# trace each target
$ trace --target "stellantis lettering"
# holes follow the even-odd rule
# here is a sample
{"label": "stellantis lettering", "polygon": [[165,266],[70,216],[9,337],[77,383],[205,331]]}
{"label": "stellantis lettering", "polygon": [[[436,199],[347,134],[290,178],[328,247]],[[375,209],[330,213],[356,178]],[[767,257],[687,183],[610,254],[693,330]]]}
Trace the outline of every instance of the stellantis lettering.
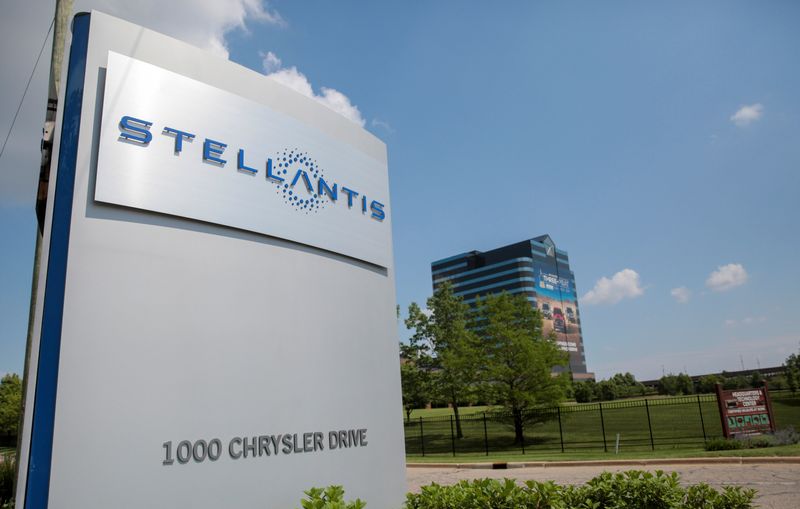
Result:
{"label": "stellantis lettering", "polygon": [[[275,184],[281,184],[284,188],[293,190],[298,182],[302,181],[302,187],[312,200],[317,201],[325,197],[335,204],[339,198],[339,190],[346,195],[348,208],[352,208],[356,198],[360,196],[361,212],[365,215],[369,210],[371,219],[383,221],[386,216],[383,203],[373,200],[368,200],[367,196],[351,188],[335,182],[326,182],[322,176],[315,177],[302,166],[292,168],[292,172],[287,174],[287,170],[276,171],[272,158],[267,158],[265,176],[266,180]],[[119,124],[120,133],[119,140],[147,147],[153,139],[151,129],[153,122],[125,115],[121,118]],[[202,148],[202,162],[224,167],[228,162],[222,157],[229,144],[205,137]],[[187,131],[165,126],[161,134],[174,138],[174,155],[179,156],[183,150],[185,141],[193,141],[197,135]],[[237,170],[253,175],[258,174],[258,168],[246,165],[245,150],[239,147],[237,155]],[[283,162],[282,165],[290,166]]]}

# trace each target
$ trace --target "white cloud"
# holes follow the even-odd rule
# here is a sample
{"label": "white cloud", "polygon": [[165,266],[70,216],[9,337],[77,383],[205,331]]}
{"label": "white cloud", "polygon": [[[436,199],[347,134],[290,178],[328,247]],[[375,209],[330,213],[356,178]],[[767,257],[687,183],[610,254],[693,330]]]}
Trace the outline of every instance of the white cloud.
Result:
{"label": "white cloud", "polygon": [[627,298],[634,298],[640,296],[645,292],[641,286],[639,273],[631,269],[623,269],[612,276],[611,278],[603,277],[595,284],[594,288],[585,294],[582,300],[587,304],[615,304],[621,300]]}
{"label": "white cloud", "polygon": [[730,264],[720,266],[710,274],[705,283],[708,288],[714,291],[719,292],[727,291],[736,287],[743,285],[748,279],[748,275],[742,264]]}
{"label": "white cloud", "polygon": [[280,58],[271,51],[265,53],[261,52],[259,53],[262,59],[262,67],[265,74],[269,74],[274,72],[278,70],[282,67],[282,62]]}
{"label": "white cloud", "polygon": [[671,296],[679,303],[686,303],[690,300],[691,292],[688,288],[684,287],[673,288],[670,292]]}
{"label": "white cloud", "polygon": [[251,21],[278,26],[285,26],[286,22],[277,11],[270,9],[264,0],[216,0],[212,1],[180,0],[173,0],[166,2],[162,0],[139,0],[135,2],[116,0],[77,0],[74,12],[85,11],[93,8],[179,39],[213,52],[228,59],[229,54],[226,36],[230,31],[241,30],[247,32],[247,23]]}
{"label": "white cloud", "polygon": [[373,118],[371,122],[371,126],[374,127],[378,127],[385,130],[386,132],[390,133],[394,133],[395,131],[389,123],[385,121],[375,118]]}
{"label": "white cloud", "polygon": [[736,126],[741,127],[746,126],[762,117],[764,108],[762,104],[756,102],[755,104],[743,106],[732,115],[730,119]]}
{"label": "white cloud", "polygon": [[337,90],[326,87],[321,87],[320,94],[316,94],[308,78],[294,66],[286,68],[282,66],[282,60],[269,50],[266,54],[262,52],[262,66],[267,76],[292,89],[308,97],[317,101],[335,111],[346,118],[364,127],[365,122],[357,106],[353,105],[347,96]]}
{"label": "white cloud", "polygon": [[766,321],[766,316],[759,316],[751,317],[753,316],[748,316],[740,320],[733,319],[729,319],[725,320],[725,325],[729,327],[733,327],[742,325],[745,326],[753,325],[762,323]]}

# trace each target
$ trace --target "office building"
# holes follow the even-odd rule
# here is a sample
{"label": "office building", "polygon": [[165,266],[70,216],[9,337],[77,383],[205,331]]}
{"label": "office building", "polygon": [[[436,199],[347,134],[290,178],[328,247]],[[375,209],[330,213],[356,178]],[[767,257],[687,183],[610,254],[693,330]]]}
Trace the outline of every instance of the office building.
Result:
{"label": "office building", "polygon": [[452,284],[454,293],[473,307],[479,298],[505,291],[511,294],[522,294],[542,313],[544,335],[555,332],[558,346],[569,354],[569,366],[559,367],[556,371],[570,370],[575,380],[594,379],[594,374],[587,371],[574,273],[570,268],[567,252],[557,248],[548,234],[485,252],[472,251],[433,262],[431,267],[434,291],[447,280]]}

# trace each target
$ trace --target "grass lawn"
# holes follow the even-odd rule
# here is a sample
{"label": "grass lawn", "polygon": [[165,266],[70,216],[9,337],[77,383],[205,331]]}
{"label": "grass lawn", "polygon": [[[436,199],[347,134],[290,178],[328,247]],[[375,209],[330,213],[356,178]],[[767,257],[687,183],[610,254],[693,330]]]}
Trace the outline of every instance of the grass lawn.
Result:
{"label": "grass lawn", "polygon": [[[411,410],[411,419],[414,419],[436,417],[449,416],[454,414],[452,408],[446,407],[444,408],[418,409]],[[472,406],[470,407],[459,407],[459,413],[463,416],[482,413],[485,411],[491,411],[493,407],[487,406]],[[406,417],[405,412],[403,412],[403,419]]]}
{"label": "grass lawn", "polygon": [[517,453],[493,453],[489,456],[472,454],[466,454],[457,456],[445,455],[407,456],[407,463],[473,463],[496,462],[525,462],[548,461],[587,460],[613,460],[628,459],[633,460],[675,458],[728,457],[800,456],[800,444],[785,446],[779,446],[767,448],[734,450],[726,451],[706,451],[701,448],[661,449],[650,451],[623,452],[619,454],[590,451],[585,452],[543,453],[534,452],[524,455]]}

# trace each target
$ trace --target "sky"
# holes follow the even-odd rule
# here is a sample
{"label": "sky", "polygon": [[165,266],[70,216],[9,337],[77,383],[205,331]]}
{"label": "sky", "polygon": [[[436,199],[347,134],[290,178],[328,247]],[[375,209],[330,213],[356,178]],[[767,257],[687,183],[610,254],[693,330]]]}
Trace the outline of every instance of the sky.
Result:
{"label": "sky", "polygon": [[[377,135],[388,147],[398,305],[405,311],[411,302],[423,303],[431,295],[430,262],[466,251],[491,249],[547,233],[568,255],[576,276],[588,369],[602,378],[627,370],[643,380],[680,372],[694,374],[778,365],[800,349],[800,272],[797,261],[800,244],[800,70],[800,3],[793,1],[613,1],[399,2],[236,0],[170,2],[76,1],[75,11],[97,9],[187,41],[264,74],[314,98]],[[0,373],[23,371],[36,224],[34,206],[50,47],[48,40],[0,162]],[[5,139],[54,13],[52,1],[10,0],[0,21],[0,136]]]}

